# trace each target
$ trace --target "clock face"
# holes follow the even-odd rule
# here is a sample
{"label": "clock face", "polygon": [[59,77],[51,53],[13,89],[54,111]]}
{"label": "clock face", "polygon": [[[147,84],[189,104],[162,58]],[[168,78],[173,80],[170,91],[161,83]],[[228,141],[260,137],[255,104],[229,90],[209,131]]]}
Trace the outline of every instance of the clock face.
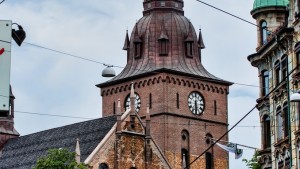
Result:
{"label": "clock face", "polygon": [[[134,103],[135,107],[135,111],[138,113],[140,109],[141,105],[141,101],[140,97],[136,92],[135,95],[135,105]],[[127,111],[130,107],[130,93],[126,98],[125,103],[125,107]]]}
{"label": "clock face", "polygon": [[188,98],[188,106],[191,112],[196,115],[199,115],[203,113],[205,105],[204,100],[200,93],[196,92],[192,92],[192,94],[191,92]]}

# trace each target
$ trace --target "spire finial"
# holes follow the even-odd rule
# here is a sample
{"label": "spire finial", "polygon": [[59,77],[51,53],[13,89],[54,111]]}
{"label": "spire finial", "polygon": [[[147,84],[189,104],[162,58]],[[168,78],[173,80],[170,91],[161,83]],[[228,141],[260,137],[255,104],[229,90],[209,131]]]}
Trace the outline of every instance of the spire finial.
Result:
{"label": "spire finial", "polygon": [[77,163],[79,164],[80,162],[80,158],[81,154],[80,151],[79,138],[77,138],[76,141],[76,150],[75,148],[76,157],[75,158]]}
{"label": "spire finial", "polygon": [[128,34],[128,30],[126,30],[125,42],[124,43],[123,50],[128,50],[130,47],[130,42]]}
{"label": "spire finial", "polygon": [[146,116],[146,120],[150,120],[150,115],[149,106],[149,102],[147,105]]}
{"label": "spire finial", "polygon": [[120,99],[118,99],[117,106],[117,114],[121,114],[121,106]]}
{"label": "spire finial", "polygon": [[132,113],[136,112],[135,111],[135,99],[134,88],[134,84],[132,81],[131,86],[130,101],[130,108]]}
{"label": "spire finial", "polygon": [[205,47],[203,40],[202,33],[201,34],[201,29],[200,27],[199,32],[198,42],[198,46],[200,49],[204,49]]}

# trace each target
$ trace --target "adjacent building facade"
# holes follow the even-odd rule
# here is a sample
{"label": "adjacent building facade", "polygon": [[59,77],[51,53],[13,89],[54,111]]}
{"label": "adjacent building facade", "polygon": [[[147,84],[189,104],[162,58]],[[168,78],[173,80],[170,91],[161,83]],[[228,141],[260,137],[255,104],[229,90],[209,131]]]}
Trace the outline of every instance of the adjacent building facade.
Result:
{"label": "adjacent building facade", "polygon": [[[97,85],[101,90],[103,113],[101,119],[75,124],[9,140],[4,142],[0,159],[0,168],[9,168],[9,162],[13,163],[14,168],[22,168],[22,164],[15,164],[13,158],[18,158],[28,168],[34,164],[36,159],[45,153],[47,149],[52,148],[66,147],[73,151],[77,138],[82,146],[81,151],[84,156],[80,159],[94,169],[123,168],[121,169],[164,168],[181,169],[185,168],[194,169],[198,168],[217,169],[227,169],[229,165],[228,153],[218,147],[213,147],[191,165],[189,164],[211,145],[211,138],[218,138],[228,131],[228,101],[229,87],[232,83],[217,77],[208,72],[201,63],[202,56],[200,51],[205,48],[200,30],[197,34],[192,24],[183,14],[184,0],[143,0],[143,17],[138,20],[130,36],[126,34],[123,50],[127,51],[127,65],[121,73],[109,81]],[[26,150],[32,152],[34,158],[26,154]],[[82,125],[81,131],[76,129]],[[228,136],[222,139],[228,141]],[[14,157],[14,152],[19,155]]]}
{"label": "adjacent building facade", "polygon": [[300,126],[300,112],[299,103],[291,102],[289,97],[299,89],[300,55],[299,44],[300,22],[300,0],[255,0],[251,13],[257,24],[257,44],[256,53],[249,55],[248,59],[252,65],[258,69],[259,85],[260,94],[257,100],[257,108],[259,111],[262,132],[261,139],[260,162],[263,169],[300,168]]}

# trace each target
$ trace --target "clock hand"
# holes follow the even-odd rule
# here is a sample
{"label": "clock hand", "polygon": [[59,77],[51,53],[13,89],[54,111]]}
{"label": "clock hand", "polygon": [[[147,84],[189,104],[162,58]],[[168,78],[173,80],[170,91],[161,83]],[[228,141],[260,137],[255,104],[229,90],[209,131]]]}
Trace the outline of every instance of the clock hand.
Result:
{"label": "clock hand", "polygon": [[196,101],[194,102],[195,106],[195,114],[197,110],[197,102]]}

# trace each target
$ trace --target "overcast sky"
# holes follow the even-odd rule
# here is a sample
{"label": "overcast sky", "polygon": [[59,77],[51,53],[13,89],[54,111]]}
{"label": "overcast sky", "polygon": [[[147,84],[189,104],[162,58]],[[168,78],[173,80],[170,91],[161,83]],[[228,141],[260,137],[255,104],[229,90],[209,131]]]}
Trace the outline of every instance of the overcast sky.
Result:
{"label": "overcast sky", "polygon": [[[29,45],[31,43],[112,65],[125,66],[126,62],[126,52],[122,50],[126,29],[128,29],[130,34],[136,21],[142,17],[142,0],[21,0],[6,0],[0,6],[0,20],[10,20],[23,26],[27,34],[26,42],[20,48],[13,42],[12,47],[12,57],[11,82],[16,99],[15,106],[16,111],[93,118],[101,118],[102,103],[99,89],[94,86],[109,79],[101,78],[101,72],[105,67],[99,64],[82,60]],[[251,87],[238,84],[258,85],[257,69],[251,66],[246,57],[255,52],[256,44],[256,27],[214,9],[194,0],[185,0],[185,16],[190,19],[197,31],[201,27],[206,48],[203,50],[202,63],[207,70],[218,77],[236,83],[230,87],[229,102],[229,121],[230,127],[255,106],[258,95],[258,87]],[[42,116],[16,112],[15,119],[15,126],[21,135],[25,135],[44,130],[86,120],[82,119]],[[260,128],[258,112],[255,110],[237,127],[230,134],[230,141],[236,143],[260,148]],[[203,0],[203,1],[255,23],[250,14],[254,0]],[[233,155],[230,155],[230,169],[247,168],[241,159],[235,160]],[[243,158],[251,158],[253,150],[245,148]],[[117,73],[121,72],[121,68],[115,68]]]}

